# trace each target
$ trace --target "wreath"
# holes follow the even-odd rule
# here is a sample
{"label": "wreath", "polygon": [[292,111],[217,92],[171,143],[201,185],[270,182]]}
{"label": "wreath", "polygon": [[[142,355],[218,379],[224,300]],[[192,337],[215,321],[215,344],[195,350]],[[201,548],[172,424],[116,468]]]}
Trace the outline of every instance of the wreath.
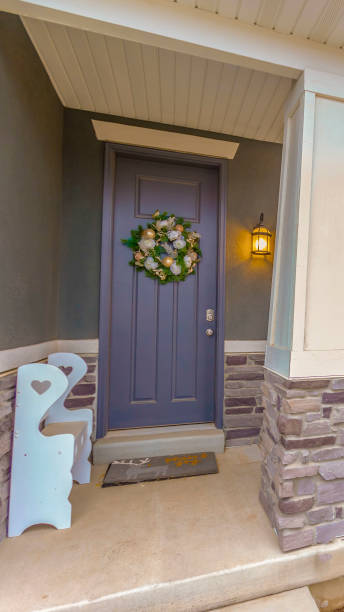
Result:
{"label": "wreath", "polygon": [[122,243],[133,251],[133,258],[129,261],[129,265],[134,266],[138,271],[144,270],[147,277],[157,279],[162,284],[177,281],[184,281],[190,274],[194,274],[197,265],[202,255],[199,245],[200,234],[191,230],[191,224],[180,217],[164,212],[161,215],[158,209],[153,215],[153,221],[144,229],[140,224],[136,230],[131,230],[131,237],[127,239],[122,239]]}

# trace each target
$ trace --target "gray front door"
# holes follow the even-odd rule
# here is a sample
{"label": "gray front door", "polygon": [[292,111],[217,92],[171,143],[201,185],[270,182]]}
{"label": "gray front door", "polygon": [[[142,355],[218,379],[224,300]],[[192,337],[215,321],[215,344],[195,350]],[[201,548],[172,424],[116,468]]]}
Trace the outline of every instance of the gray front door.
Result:
{"label": "gray front door", "polygon": [[[110,429],[213,421],[215,406],[215,364],[216,322],[206,322],[206,309],[213,309],[216,313],[217,275],[218,192],[218,170],[214,168],[118,155],[116,161],[116,173],[114,203],[114,224],[112,274],[112,303],[111,312],[109,420]],[[130,236],[130,231],[141,224],[145,227],[156,209],[180,216],[192,223],[192,228],[201,234],[200,246],[203,256],[196,273],[182,282],[163,285],[130,267],[131,251],[121,243],[121,239]],[[215,331],[212,336],[205,335],[208,327]]]}

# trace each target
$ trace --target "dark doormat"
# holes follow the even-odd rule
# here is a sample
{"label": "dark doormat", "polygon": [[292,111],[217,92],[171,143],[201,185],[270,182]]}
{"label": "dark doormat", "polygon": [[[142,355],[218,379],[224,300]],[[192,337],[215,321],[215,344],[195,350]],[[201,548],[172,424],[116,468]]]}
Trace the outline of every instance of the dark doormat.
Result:
{"label": "dark doormat", "polygon": [[129,459],[115,460],[109,466],[105,475],[102,487],[112,486],[135,483],[147,481],[178,478],[218,473],[218,468],[214,452],[203,452],[201,453],[187,454]]}

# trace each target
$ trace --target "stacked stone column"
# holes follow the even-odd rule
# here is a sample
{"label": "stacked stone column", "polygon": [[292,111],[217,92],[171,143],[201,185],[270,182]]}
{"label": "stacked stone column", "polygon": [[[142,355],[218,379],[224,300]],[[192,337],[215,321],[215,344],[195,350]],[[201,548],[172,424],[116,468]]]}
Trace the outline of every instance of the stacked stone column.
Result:
{"label": "stacked stone column", "polygon": [[262,389],[265,408],[260,438],[260,443],[263,453],[262,478],[260,499],[277,533],[281,549],[287,551],[315,544],[327,543],[338,537],[344,536],[344,379],[311,379],[295,380],[287,379],[266,370]]}
{"label": "stacked stone column", "polygon": [[226,446],[236,446],[257,443],[263,418],[262,393],[261,388],[264,378],[264,353],[226,353],[225,358],[224,408],[224,427],[226,442]]}
{"label": "stacked stone column", "polygon": [[16,373],[8,373],[0,377],[0,541],[5,537],[7,530],[8,504],[9,500],[11,452],[13,429],[15,395],[16,377]]}

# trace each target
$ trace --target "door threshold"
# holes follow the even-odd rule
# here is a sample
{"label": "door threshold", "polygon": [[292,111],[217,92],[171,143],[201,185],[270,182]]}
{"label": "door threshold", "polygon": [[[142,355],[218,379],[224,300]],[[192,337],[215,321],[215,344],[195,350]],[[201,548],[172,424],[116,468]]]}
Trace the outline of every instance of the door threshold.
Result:
{"label": "door threshold", "polygon": [[206,429],[212,428],[216,429],[215,423],[210,422],[208,423],[198,423],[175,425],[163,425],[147,427],[122,429],[112,429],[108,430],[106,436],[110,436],[114,435],[117,437],[122,435],[127,436],[131,434],[142,435],[148,435],[151,433],[164,433],[182,431],[187,431],[196,430],[200,431]]}
{"label": "door threshold", "polygon": [[104,438],[97,440],[93,447],[93,464],[111,463],[113,460],[188,453],[209,452],[224,453],[225,440],[223,430],[217,429],[213,423],[203,424],[179,425],[173,426],[109,431]]}

